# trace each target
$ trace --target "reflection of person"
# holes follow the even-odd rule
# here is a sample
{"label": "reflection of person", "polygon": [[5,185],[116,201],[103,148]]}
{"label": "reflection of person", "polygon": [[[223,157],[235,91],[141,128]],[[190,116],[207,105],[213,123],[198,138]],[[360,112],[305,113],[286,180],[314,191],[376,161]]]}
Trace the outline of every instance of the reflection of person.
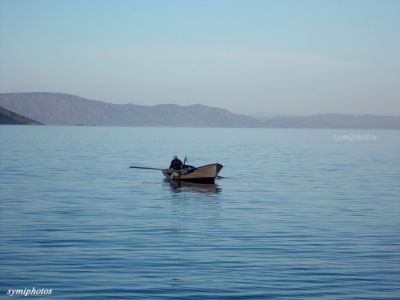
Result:
{"label": "reflection of person", "polygon": [[169,168],[175,170],[181,170],[183,165],[182,161],[175,155],[172,160]]}

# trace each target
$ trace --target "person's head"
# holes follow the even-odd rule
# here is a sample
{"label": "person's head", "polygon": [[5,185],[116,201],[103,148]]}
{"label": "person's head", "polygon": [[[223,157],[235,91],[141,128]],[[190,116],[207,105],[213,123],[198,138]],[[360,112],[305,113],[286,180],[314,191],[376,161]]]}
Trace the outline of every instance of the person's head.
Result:
{"label": "person's head", "polygon": [[173,159],[177,159],[177,155],[175,155],[174,154]]}

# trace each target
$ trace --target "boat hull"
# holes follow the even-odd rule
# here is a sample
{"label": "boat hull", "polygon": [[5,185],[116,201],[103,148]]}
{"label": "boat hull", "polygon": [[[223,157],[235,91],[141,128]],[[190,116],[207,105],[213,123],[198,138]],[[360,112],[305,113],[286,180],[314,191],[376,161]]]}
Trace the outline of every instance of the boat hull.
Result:
{"label": "boat hull", "polygon": [[220,171],[223,167],[221,164],[215,163],[216,164],[211,164],[191,169],[178,171],[167,169],[162,170],[163,175],[168,179],[171,180],[186,181],[202,183],[214,183],[217,176]]}

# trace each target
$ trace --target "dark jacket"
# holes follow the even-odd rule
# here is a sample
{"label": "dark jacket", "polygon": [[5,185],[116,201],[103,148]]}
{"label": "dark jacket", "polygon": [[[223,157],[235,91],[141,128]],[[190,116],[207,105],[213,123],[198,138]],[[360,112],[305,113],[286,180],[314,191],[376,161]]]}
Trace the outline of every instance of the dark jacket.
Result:
{"label": "dark jacket", "polygon": [[172,169],[177,170],[181,170],[181,169],[183,165],[182,161],[177,158],[176,158],[172,160],[169,168]]}

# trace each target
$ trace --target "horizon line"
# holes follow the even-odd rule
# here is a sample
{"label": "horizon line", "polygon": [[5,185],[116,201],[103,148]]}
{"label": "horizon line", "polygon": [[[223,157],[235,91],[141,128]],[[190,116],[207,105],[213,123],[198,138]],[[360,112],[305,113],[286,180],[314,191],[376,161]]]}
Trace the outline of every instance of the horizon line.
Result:
{"label": "horizon line", "polygon": [[243,113],[236,112],[224,107],[214,106],[198,103],[186,105],[177,104],[173,103],[162,103],[149,105],[137,104],[132,102],[122,103],[114,103],[96,99],[83,97],[78,95],[72,94],[65,92],[52,92],[36,91],[31,92],[0,92],[0,95],[11,94],[56,94],[77,97],[85,100],[99,102],[112,105],[134,105],[136,106],[147,107],[166,106],[171,105],[185,108],[186,107],[200,106],[218,109],[224,110],[234,114],[246,116],[256,118],[267,118],[290,117],[309,117],[325,115],[331,115],[354,116],[360,117],[365,116],[373,116],[396,117],[400,117],[400,115],[381,114],[367,113],[356,113],[358,114],[350,113],[328,112],[323,112],[311,114],[303,114],[299,115],[295,114],[275,113],[269,113],[264,115],[260,115]]}

